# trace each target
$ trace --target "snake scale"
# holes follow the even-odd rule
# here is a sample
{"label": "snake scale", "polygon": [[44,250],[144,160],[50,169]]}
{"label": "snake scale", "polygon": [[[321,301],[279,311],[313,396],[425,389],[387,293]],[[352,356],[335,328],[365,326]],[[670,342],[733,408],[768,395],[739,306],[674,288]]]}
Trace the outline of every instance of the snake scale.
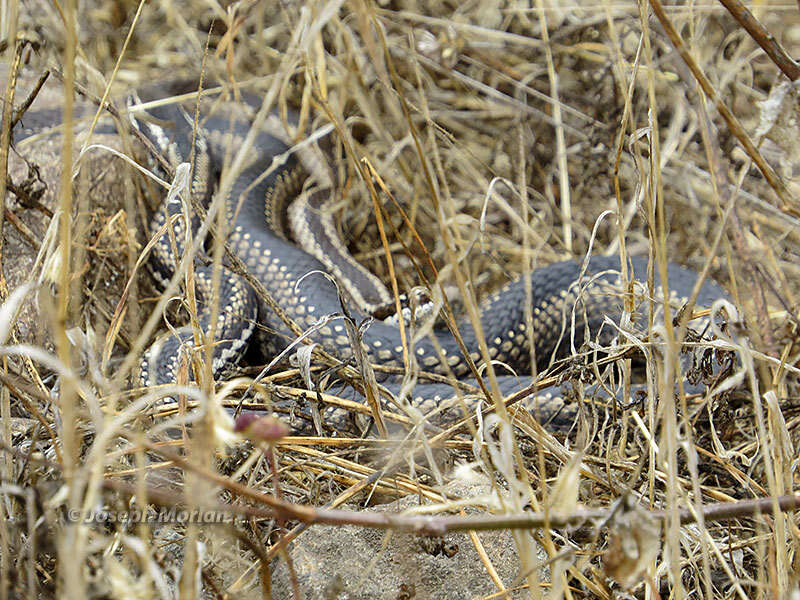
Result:
{"label": "snake scale", "polygon": [[[360,317],[392,298],[377,280],[351,258],[327,219],[323,204],[336,182],[331,174],[314,193],[302,194],[308,163],[273,119],[271,126],[257,132],[247,162],[233,179],[223,207],[228,224],[227,245],[290,318],[303,330],[312,330],[311,339],[342,361],[352,356],[352,345],[342,320],[319,321],[342,310],[340,294],[332,281],[314,272],[333,273],[346,289],[348,309]],[[457,327],[474,364],[482,361],[477,336],[484,336],[490,357],[518,373],[530,373],[533,356],[539,371],[568,354],[571,346],[595,337],[606,319],[618,320],[620,313],[619,258],[596,256],[583,265],[571,260],[551,264],[503,286],[480,305],[481,334],[465,319]],[[176,165],[194,156],[193,194],[206,208],[211,205],[227,154],[239,146],[251,127],[248,120],[224,114],[204,116],[197,131],[192,116],[177,104],[168,104],[150,109],[147,119],[140,114],[134,122]],[[296,337],[240,276],[227,268],[221,270],[213,368],[216,375],[235,364],[252,338],[269,357],[278,354]],[[186,250],[186,224],[180,199],[163,202],[153,217],[150,232],[156,242],[150,258],[152,270],[162,285],[173,276]],[[430,336],[417,339],[412,349],[420,369],[464,379],[471,377],[471,370],[449,330],[436,328]],[[186,325],[161,336],[146,353],[141,365],[142,384],[163,384],[175,382],[181,348],[193,346],[193,329]],[[372,364],[403,366],[403,347],[398,326],[377,320],[363,329],[361,344]],[[200,310],[198,325],[207,331],[211,320],[212,268],[195,259],[196,293]],[[699,276],[695,272],[670,263],[667,271],[672,303],[679,307],[690,294]],[[424,414],[437,408],[448,393],[445,385],[418,385],[410,402]],[[536,397],[537,417],[559,421],[569,413],[556,393]],[[705,307],[726,294],[715,282],[705,281],[700,289],[696,305]],[[500,392],[507,393],[529,382],[530,377],[500,376]],[[629,260],[632,278],[646,281],[647,259],[635,257]],[[317,166],[314,178],[320,180],[334,171]],[[195,233],[200,220],[190,215],[188,225]],[[661,281],[655,275],[655,296],[660,295]],[[339,420],[342,412],[330,411],[328,416]],[[526,299],[526,278],[533,297]],[[167,233],[169,221],[175,235]]]}

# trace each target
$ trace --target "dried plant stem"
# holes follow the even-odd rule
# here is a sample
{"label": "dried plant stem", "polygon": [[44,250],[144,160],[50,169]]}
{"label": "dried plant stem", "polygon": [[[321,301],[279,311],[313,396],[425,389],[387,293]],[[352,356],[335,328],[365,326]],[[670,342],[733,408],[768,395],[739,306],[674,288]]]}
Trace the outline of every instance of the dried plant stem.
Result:
{"label": "dried plant stem", "polygon": [[539,19],[542,42],[544,48],[552,102],[557,158],[560,195],[560,203],[563,222],[562,226],[565,248],[568,253],[572,252],[573,243],[571,198],[566,146],[562,116],[561,103],[559,96],[559,79],[555,70],[549,36],[545,8],[542,0],[537,0],[536,5]]}
{"label": "dried plant stem", "polygon": [[727,9],[736,20],[761,47],[769,57],[790,81],[796,81],[800,76],[800,64],[790,57],[771,33],[767,31],[749,10],[738,0],[720,0],[721,4]]}
{"label": "dried plant stem", "polygon": [[[664,454],[657,457],[651,448],[649,467],[651,504],[654,493],[653,477],[657,461],[667,466],[667,506],[665,558],[669,565],[672,583],[677,597],[682,597],[685,592],[681,580],[678,505],[679,492],[678,477],[678,446],[677,412],[673,393],[677,350],[669,303],[664,303],[665,348],[662,364],[655,366],[659,396],[663,409]],[[640,20],[644,45],[644,54],[647,64],[647,86],[649,106],[650,144],[650,157],[648,177],[648,192],[645,196],[646,211],[648,220],[650,255],[655,261],[661,280],[665,297],[669,297],[667,276],[666,235],[660,132],[657,119],[659,110],[655,89],[655,71],[646,3],[640,3]],[[655,403],[651,401],[648,405],[648,425],[650,431],[656,431]],[[650,301],[648,315],[648,331],[653,331],[654,321],[654,303]],[[648,272],[648,284],[651,289],[655,289],[652,273]]]}
{"label": "dried plant stem", "polygon": [[[16,44],[13,50],[11,66],[6,84],[2,114],[2,130],[0,130],[0,300],[4,301],[9,296],[4,273],[4,221],[6,210],[5,202],[7,186],[9,149],[11,138],[13,103],[22,48],[20,40],[16,40],[16,32],[18,13],[18,3],[12,0],[9,7],[10,21],[6,26]],[[12,508],[4,502],[0,510],[0,599],[5,600],[9,597],[11,565],[14,561],[7,524],[13,516]],[[2,426],[0,433],[0,442],[10,446],[12,442],[10,394],[8,389],[4,387],[0,393],[0,419]],[[11,456],[7,456],[0,463],[0,473],[5,481],[11,481],[14,477],[14,468]],[[35,593],[35,587],[30,587],[29,592],[32,597]],[[8,364],[3,359],[3,376]],[[34,569],[32,561],[28,568]]]}
{"label": "dried plant stem", "polygon": [[[0,135],[0,303],[8,299],[8,289],[3,267],[4,257],[4,227],[7,210],[5,200],[7,191],[9,150],[11,137],[13,105],[23,45],[22,39],[17,39],[13,48],[12,59],[5,90]],[[0,390],[0,440],[10,445],[12,441],[10,394],[8,388],[4,387]],[[0,568],[0,592],[5,596],[7,588],[9,557],[9,553],[6,543],[8,537],[4,536],[1,542],[0,555],[3,564]],[[11,457],[7,456],[0,464],[0,473],[3,479],[10,481],[14,479],[14,467]],[[0,510],[0,520],[4,521],[8,518],[7,507],[3,506]],[[7,373],[7,365],[5,357],[2,362],[3,375]],[[11,27],[13,33],[16,29],[16,15],[15,13]],[[16,14],[16,2],[13,7]]]}
{"label": "dried plant stem", "polygon": [[[266,509],[240,504],[229,504],[208,508],[238,515],[297,520],[307,524],[338,525],[355,525],[372,528],[414,532],[418,534],[439,536],[454,531],[479,531],[505,529],[536,529],[545,527],[562,528],[607,521],[618,508],[614,507],[599,509],[581,509],[565,514],[549,511],[510,515],[422,516],[320,508],[296,504],[265,494],[196,465],[178,454],[164,448],[152,445],[148,448],[176,465],[193,472],[236,495],[266,507]],[[784,495],[776,498],[762,498],[703,505],[703,518],[706,523],[772,514],[775,507],[783,513],[800,509],[800,493]],[[182,505],[180,496],[161,492],[154,489],[147,494],[153,502],[169,506]],[[693,509],[679,509],[679,523],[683,525],[697,522],[697,516]],[[136,491],[134,487],[114,479],[107,479],[102,484],[111,489]],[[646,513],[653,519],[662,520],[668,517],[669,510],[651,510]]]}
{"label": "dried plant stem", "polygon": [[11,121],[11,129],[13,129],[21,119],[36,98],[49,77],[50,73],[50,70],[45,70],[40,76],[32,90],[14,113],[13,119]]}
{"label": "dried plant stem", "polygon": [[[63,24],[65,33],[65,41],[63,65],[64,73],[63,120],[64,128],[63,137],[59,203],[59,247],[55,250],[60,256],[60,266],[56,312],[54,326],[54,337],[59,358],[67,367],[72,364],[70,344],[66,334],[70,308],[70,298],[72,289],[71,248],[72,242],[72,208],[73,126],[75,63],[77,47],[76,0],[67,0],[64,4]],[[80,466],[80,451],[78,433],[77,404],[79,399],[73,383],[69,378],[62,378],[59,402],[62,422],[61,433],[64,462],[63,466],[65,480],[68,487],[68,506],[70,510],[80,509],[84,493],[82,477],[78,477]],[[75,523],[61,539],[59,577],[62,594],[67,597],[84,597],[86,592],[83,574],[83,559],[86,547],[87,525]]]}
{"label": "dried plant stem", "polygon": [[[18,74],[24,43],[23,39],[17,39],[15,42],[3,100],[2,121],[0,132],[0,263],[2,265],[4,240],[3,230],[6,207],[5,201],[8,182],[8,163],[11,138],[11,132],[13,128],[12,117],[14,113],[14,100]],[[0,301],[4,301],[8,296],[8,290],[3,271],[0,267]]]}

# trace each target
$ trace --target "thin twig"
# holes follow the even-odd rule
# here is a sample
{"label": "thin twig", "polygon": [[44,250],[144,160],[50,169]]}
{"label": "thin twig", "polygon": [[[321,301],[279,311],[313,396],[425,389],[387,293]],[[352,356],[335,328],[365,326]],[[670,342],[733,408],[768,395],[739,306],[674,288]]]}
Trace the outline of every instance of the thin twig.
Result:
{"label": "thin twig", "polygon": [[759,45],[790,81],[796,81],[800,76],[800,65],[788,55],[780,44],[770,32],[766,30],[750,11],[738,0],[720,0],[721,4],[727,9],[736,20]]}
{"label": "thin twig", "polygon": [[[9,73],[6,85],[2,115],[2,122],[0,132],[0,266],[2,265],[4,240],[3,231],[8,174],[8,161],[12,127],[13,104],[20,62],[24,43],[23,39],[17,39],[15,45]],[[0,299],[5,300],[8,294],[2,268],[0,268]]]}
{"label": "thin twig", "polygon": [[[330,525],[356,525],[361,527],[411,532],[421,535],[439,536],[456,531],[480,531],[510,529],[539,529],[546,527],[557,529],[609,521],[617,507],[597,509],[577,509],[565,515],[550,511],[508,515],[481,514],[464,516],[423,516],[389,513],[317,508],[281,500],[270,494],[265,494],[215,473],[207,471],[172,451],[156,445],[148,445],[148,450],[155,452],[182,468],[194,472],[237,495],[267,507],[267,511],[242,504],[224,505],[221,510],[265,518],[295,519],[307,524]],[[776,502],[780,511],[789,512],[800,508],[800,493],[773,498],[761,498],[704,505],[702,513],[705,523],[765,515],[770,516]],[[690,509],[681,509],[679,513],[680,525],[696,523],[696,516]],[[644,511],[648,517],[659,520],[666,519],[669,511],[665,510]],[[106,479],[104,485],[122,490],[126,485]],[[164,498],[163,494],[148,492],[148,499]],[[173,503],[182,501],[179,495],[170,499]]]}
{"label": "thin twig", "polygon": [[11,128],[13,129],[30,107],[38,95],[50,74],[50,70],[45,70],[40,76],[32,91],[28,95],[19,108],[15,112],[11,124]]}

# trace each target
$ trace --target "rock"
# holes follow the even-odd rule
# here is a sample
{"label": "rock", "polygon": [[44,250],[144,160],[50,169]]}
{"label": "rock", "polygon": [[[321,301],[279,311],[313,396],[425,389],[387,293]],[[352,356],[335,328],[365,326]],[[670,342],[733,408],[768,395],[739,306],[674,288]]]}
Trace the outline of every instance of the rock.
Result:
{"label": "rock", "polygon": [[[50,250],[37,259],[43,244],[57,241],[57,224],[51,219],[58,207],[62,163],[63,138],[58,130],[18,140],[9,151],[8,179],[11,184],[31,193],[18,195],[7,191],[5,202],[7,212],[3,229],[2,268],[9,292],[25,282],[38,283],[25,302],[16,323],[15,332],[19,341],[51,349],[52,297],[61,267],[58,254]],[[83,286],[74,288],[70,301],[74,320],[68,326],[85,326],[87,310],[101,342],[108,322],[126,280],[127,251],[137,250],[125,224],[125,195],[133,192],[128,171],[117,157],[102,149],[91,149],[81,158],[78,176],[73,180],[73,276],[79,272],[83,277]],[[19,138],[41,128],[48,115],[58,124],[64,91],[52,76],[22,120],[24,128]],[[24,73],[19,77],[14,106],[20,106],[38,78],[38,73]],[[120,137],[107,133],[94,134],[91,142],[122,151]],[[0,67],[0,84],[5,88],[8,67],[4,65]],[[85,136],[77,135],[73,155],[75,160]],[[85,112],[92,107],[79,101],[77,110]]]}
{"label": "rock", "polygon": [[[291,544],[289,552],[303,598],[316,598],[328,600],[425,599],[434,600],[480,598],[499,592],[467,533],[455,533],[436,538],[350,526],[314,526]],[[519,562],[515,543],[509,530],[481,532],[477,534],[500,579],[508,590],[514,586],[519,575]],[[285,560],[278,558],[273,565],[273,597],[280,600],[293,598]],[[455,482],[447,486],[447,492],[459,497],[469,497],[488,492],[488,484],[470,485]],[[418,506],[418,496],[409,496],[389,504],[371,508],[365,510],[398,513]],[[508,598],[528,597],[524,591],[509,592]]]}

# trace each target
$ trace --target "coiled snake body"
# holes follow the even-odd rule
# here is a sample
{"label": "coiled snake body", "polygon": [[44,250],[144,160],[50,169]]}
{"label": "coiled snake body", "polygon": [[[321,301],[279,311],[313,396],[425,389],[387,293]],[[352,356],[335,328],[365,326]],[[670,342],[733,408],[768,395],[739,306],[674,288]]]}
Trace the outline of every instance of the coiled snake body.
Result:
{"label": "coiled snake body", "polygon": [[[282,139],[258,132],[251,159],[233,180],[224,207],[229,224],[228,246],[287,314],[301,329],[315,329],[311,338],[326,350],[344,359],[353,354],[343,321],[335,320],[319,325],[320,317],[341,312],[340,298],[334,285],[326,278],[308,273],[334,270],[345,279],[366,278],[351,287],[358,293],[374,283],[361,267],[327,265],[286,239],[283,220],[293,218],[286,204],[300,194],[302,183],[299,161]],[[530,372],[532,355],[541,369],[568,350],[572,339],[578,347],[587,334],[594,337],[606,317],[614,319],[620,314],[619,257],[594,257],[585,266],[570,260],[543,267],[528,275],[533,298],[526,299],[524,277],[507,284],[480,305],[480,321],[490,358],[504,363],[519,373]],[[257,328],[270,333],[262,336],[266,350],[273,355],[281,351],[294,337],[280,318],[259,299],[249,285],[231,270],[223,267],[219,293],[221,304],[217,320],[213,367],[217,373],[236,361]],[[239,119],[211,118],[203,122],[203,131],[194,137],[195,173],[192,192],[208,206],[213,196],[213,186],[230,145],[236,147],[248,129]],[[185,251],[185,227],[180,200],[165,201],[154,216],[150,233],[158,236],[151,257],[154,272],[162,283],[172,277]],[[192,117],[173,105],[151,110],[158,123],[139,119],[138,126],[177,163],[188,159],[192,149]],[[174,383],[182,346],[193,344],[193,330],[188,326],[163,335],[147,352],[140,369],[143,383]],[[421,369],[464,378],[471,371],[451,333],[434,329],[435,341],[423,336],[412,347]],[[362,344],[371,362],[384,365],[403,366],[403,349],[398,327],[376,320],[363,331]],[[337,254],[346,255],[343,244],[320,224],[306,221],[315,197],[326,194],[324,190],[301,200],[303,209],[295,210],[295,237],[308,235],[307,246],[334,247]],[[679,304],[691,294],[698,274],[675,265],[668,266],[668,280],[672,298]],[[207,330],[210,323],[211,267],[195,265],[196,289],[201,312],[199,325]],[[459,333],[474,362],[481,361],[477,334],[470,322],[458,323]],[[703,307],[726,294],[714,282],[705,282],[696,303]],[[439,401],[430,394],[441,394],[441,388],[432,388],[428,394],[421,385],[413,402],[419,408],[431,408]],[[631,258],[632,276],[645,281],[647,260]],[[501,377],[501,389],[505,392],[526,382],[525,378]],[[562,403],[538,403],[545,416],[562,408]],[[378,287],[370,302],[388,298]],[[356,302],[350,309],[363,314],[363,307]],[[167,234],[166,222],[171,222],[175,235]],[[199,220],[190,217],[190,227],[196,230]],[[277,156],[285,161],[276,168],[272,160]],[[316,232],[323,241],[313,240]]]}

